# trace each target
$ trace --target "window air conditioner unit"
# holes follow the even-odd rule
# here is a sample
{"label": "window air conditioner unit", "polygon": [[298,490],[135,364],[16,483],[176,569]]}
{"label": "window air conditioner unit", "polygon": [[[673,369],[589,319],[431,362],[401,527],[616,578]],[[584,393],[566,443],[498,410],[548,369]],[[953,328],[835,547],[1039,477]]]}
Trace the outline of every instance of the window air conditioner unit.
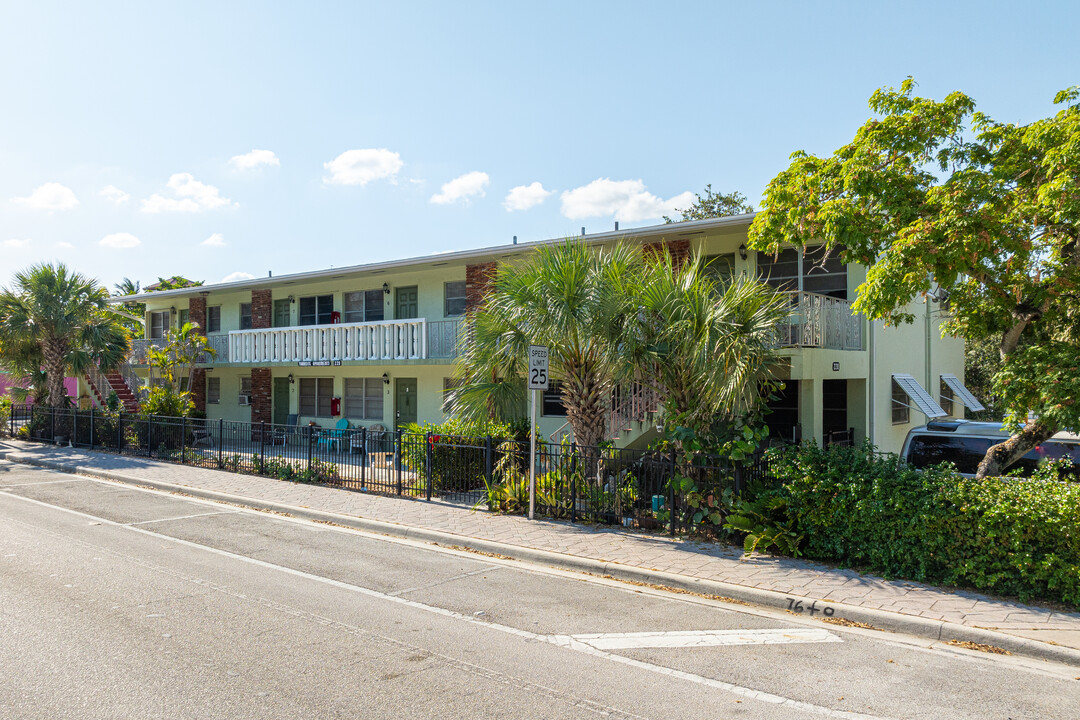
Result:
{"label": "window air conditioner unit", "polygon": [[242,406],[250,405],[250,396],[242,394],[238,396],[238,404]]}

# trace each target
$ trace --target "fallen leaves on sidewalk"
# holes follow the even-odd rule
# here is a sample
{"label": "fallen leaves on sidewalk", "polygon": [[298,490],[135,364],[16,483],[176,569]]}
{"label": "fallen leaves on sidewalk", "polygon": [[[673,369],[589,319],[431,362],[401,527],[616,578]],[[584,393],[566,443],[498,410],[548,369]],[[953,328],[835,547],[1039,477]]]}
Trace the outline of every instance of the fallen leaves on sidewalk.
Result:
{"label": "fallen leaves on sidewalk", "polygon": [[953,639],[947,642],[948,645],[989,653],[1007,655],[1011,655],[1010,651],[991,645]]}

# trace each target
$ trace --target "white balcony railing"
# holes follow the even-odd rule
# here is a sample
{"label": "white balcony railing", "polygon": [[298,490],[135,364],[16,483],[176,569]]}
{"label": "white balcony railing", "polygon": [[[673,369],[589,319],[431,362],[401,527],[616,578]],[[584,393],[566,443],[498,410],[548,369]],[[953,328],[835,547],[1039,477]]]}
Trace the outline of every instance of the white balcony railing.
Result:
{"label": "white balcony railing", "polygon": [[[457,325],[457,321],[430,323],[425,319],[412,319],[372,322],[235,331],[229,333],[228,362],[241,364],[266,363],[338,361],[391,361],[426,359],[430,357],[450,357],[452,350],[444,339],[447,330],[441,326],[446,323]],[[439,331],[436,335],[440,340],[433,349],[429,346],[429,326],[437,326]]]}
{"label": "white balcony railing", "polygon": [[790,292],[791,308],[789,316],[781,326],[781,347],[806,347],[845,350],[862,350],[862,316],[852,313],[851,302],[820,294],[804,292]]}

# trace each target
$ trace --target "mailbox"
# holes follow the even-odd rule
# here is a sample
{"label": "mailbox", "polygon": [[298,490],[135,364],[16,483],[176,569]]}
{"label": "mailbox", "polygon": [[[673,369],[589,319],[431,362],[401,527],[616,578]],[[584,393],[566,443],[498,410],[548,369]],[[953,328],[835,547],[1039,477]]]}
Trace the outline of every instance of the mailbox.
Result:
{"label": "mailbox", "polygon": [[341,415],[341,397],[331,397],[331,416],[337,416]]}

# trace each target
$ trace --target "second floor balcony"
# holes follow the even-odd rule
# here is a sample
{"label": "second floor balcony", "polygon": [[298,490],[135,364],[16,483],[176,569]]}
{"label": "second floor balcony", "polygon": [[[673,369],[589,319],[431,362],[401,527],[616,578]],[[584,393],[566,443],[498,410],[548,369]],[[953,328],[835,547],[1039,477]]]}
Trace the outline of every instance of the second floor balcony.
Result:
{"label": "second floor balcony", "polygon": [[852,313],[852,303],[846,300],[809,292],[789,292],[790,304],[790,313],[780,328],[780,347],[815,348],[842,350],[863,350],[863,316]]}
{"label": "second floor balcony", "polygon": [[[280,363],[357,361],[386,362],[457,358],[461,324],[461,319],[430,321],[423,319],[407,319],[374,322],[286,327],[233,331],[225,335],[209,335],[208,342],[215,351],[215,357],[203,356],[199,363],[212,364],[262,365]],[[149,347],[163,347],[167,342],[161,339],[133,340],[130,362],[135,365],[147,365]]]}

